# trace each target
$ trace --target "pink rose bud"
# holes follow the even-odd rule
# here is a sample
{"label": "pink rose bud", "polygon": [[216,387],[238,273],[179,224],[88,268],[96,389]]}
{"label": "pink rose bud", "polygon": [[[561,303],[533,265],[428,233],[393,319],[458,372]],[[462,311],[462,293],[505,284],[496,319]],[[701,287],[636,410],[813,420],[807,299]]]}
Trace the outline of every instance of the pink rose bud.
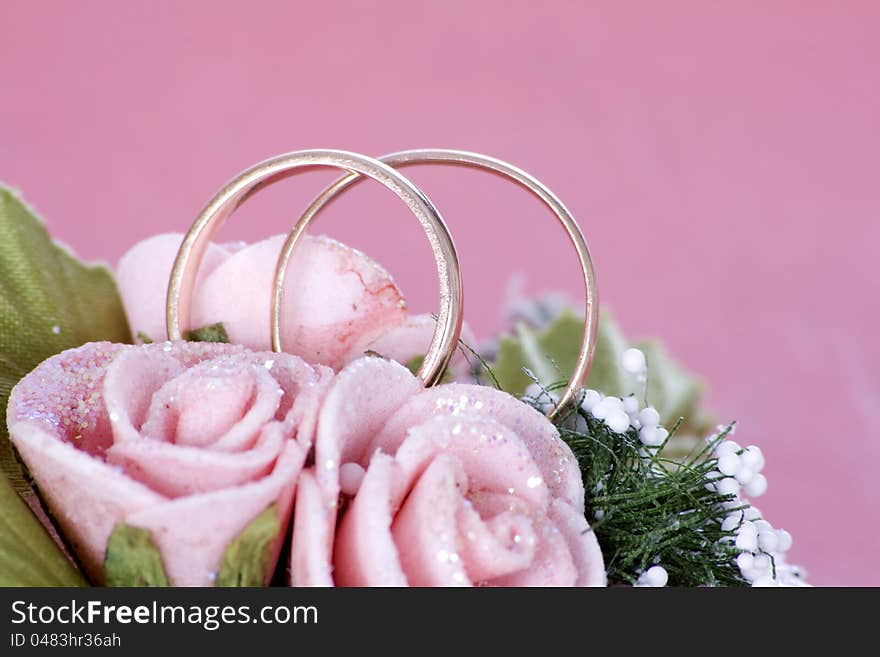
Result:
{"label": "pink rose bud", "polygon": [[[434,320],[428,315],[409,317],[403,296],[388,273],[367,255],[329,238],[305,236],[288,266],[283,309],[283,342],[285,350],[308,361],[338,369],[371,350],[403,363],[426,353],[434,330]],[[231,342],[256,350],[270,350],[270,302],[276,262],[286,236],[279,235],[250,245],[209,245],[199,272],[192,302],[192,327],[223,323]],[[140,332],[157,341],[166,337],[165,316],[166,289],[172,266],[183,238],[182,234],[163,234],[144,240],[127,252],[119,262],[117,273],[118,285],[133,333]],[[454,363],[454,374],[460,376],[467,371],[465,359],[457,353]],[[473,340],[466,328],[462,338]]]}

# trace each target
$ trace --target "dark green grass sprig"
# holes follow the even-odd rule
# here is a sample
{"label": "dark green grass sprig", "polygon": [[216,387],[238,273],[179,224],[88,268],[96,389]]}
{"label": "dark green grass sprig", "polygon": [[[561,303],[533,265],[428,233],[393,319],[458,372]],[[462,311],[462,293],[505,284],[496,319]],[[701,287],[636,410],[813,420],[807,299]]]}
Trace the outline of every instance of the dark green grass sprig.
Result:
{"label": "dark green grass sprig", "polygon": [[561,413],[554,422],[578,459],[585,487],[588,519],[602,549],[610,583],[635,583],[641,573],[657,563],[666,568],[671,586],[747,586],[735,562],[738,552],[734,546],[734,532],[721,530],[722,521],[732,510],[723,505],[736,499],[731,495],[722,495],[706,486],[715,479],[709,474],[717,469],[717,460],[712,456],[715,446],[725,438],[734,425],[729,426],[682,462],[671,461],[662,457],[662,449],[648,450],[641,444],[634,428],[622,434],[611,431],[605,423],[578,409]]}

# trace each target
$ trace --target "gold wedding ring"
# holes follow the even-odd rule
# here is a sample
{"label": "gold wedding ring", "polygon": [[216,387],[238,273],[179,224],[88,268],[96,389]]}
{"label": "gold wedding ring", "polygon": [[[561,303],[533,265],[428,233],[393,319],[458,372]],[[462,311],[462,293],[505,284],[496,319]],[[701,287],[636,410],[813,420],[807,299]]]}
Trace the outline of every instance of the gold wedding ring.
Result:
{"label": "gold wedding ring", "polygon": [[[585,289],[585,320],[581,347],[572,375],[559,401],[548,413],[551,418],[574,399],[585,383],[594,355],[598,330],[598,304],[595,274],[586,240],[572,215],[559,198],[545,185],[525,171],[499,159],[473,152],[445,149],[419,149],[393,153],[377,159],[394,169],[420,164],[437,164],[467,167],[485,170],[516,183],[530,192],[548,206],[564,229],[576,251],[583,274]],[[336,198],[342,192],[363,178],[360,171],[344,176],[327,187],[312,201],[290,233],[279,255],[273,289],[272,323],[273,349],[281,350],[281,306],[284,278],[288,261],[298,240],[317,213]],[[442,357],[436,351],[437,333],[425,362],[438,360]],[[438,255],[437,242],[429,232],[440,272],[443,259]],[[438,327],[450,318],[440,315]],[[443,363],[447,363],[452,353],[445,352]],[[431,377],[426,383],[433,383],[437,377]],[[446,305],[441,286],[441,301]]]}
{"label": "gold wedding ring", "polygon": [[[228,217],[249,197],[261,189],[301,171],[318,167],[341,168],[357,178],[368,177],[381,183],[404,201],[420,222],[428,238],[435,258],[440,287],[440,309],[431,344],[418,373],[424,384],[430,386],[440,379],[457,346],[462,322],[462,291],[460,270],[455,246],[447,228],[438,211],[420,189],[390,166],[370,157],[341,150],[318,149],[296,151],[271,158],[255,165],[239,174],[216,194],[201,212],[185,236],[175,260],[169,280],[166,305],[166,319],[168,339],[178,341],[189,326],[192,297],[196,277],[208,244]],[[310,221],[310,217],[301,220],[289,235],[273,284],[271,310],[272,342],[274,351],[282,351],[280,326],[281,310],[287,262]]]}

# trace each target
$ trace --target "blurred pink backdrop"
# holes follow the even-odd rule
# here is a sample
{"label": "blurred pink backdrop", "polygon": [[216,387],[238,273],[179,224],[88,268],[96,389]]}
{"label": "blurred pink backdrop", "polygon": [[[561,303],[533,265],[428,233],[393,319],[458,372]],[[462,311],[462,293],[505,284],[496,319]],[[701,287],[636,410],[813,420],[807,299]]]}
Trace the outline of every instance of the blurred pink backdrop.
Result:
{"label": "blurred pink backdrop", "polygon": [[[579,217],[595,258],[602,298],[631,336],[660,335],[681,360],[710,382],[710,402],[722,418],[739,419],[738,440],[764,447],[770,490],[758,503],[771,522],[794,533],[793,561],[803,563],[816,584],[880,584],[880,538],[878,397],[880,393],[880,284],[875,268],[880,230],[880,39],[880,4],[872,2],[460,2],[149,2],[151,3],[5,1],[0,56],[0,179],[21,189],[59,238],[88,258],[115,262],[130,244],[155,232],[185,229],[208,198],[237,171],[270,155],[299,148],[336,147],[377,154],[419,146],[457,147],[494,154],[525,167],[550,185]],[[575,258],[549,215],[523,192],[475,171],[410,169],[408,175],[422,185],[444,214],[459,246],[465,276],[467,320],[483,335],[500,325],[499,307],[512,272],[525,273],[528,291],[559,288],[580,295]],[[429,249],[415,221],[386,190],[363,185],[319,220],[320,230],[369,251],[392,271],[418,311],[433,308],[437,297]],[[307,199],[334,175],[319,171],[269,189],[229,221],[223,236],[252,240],[285,231]]]}

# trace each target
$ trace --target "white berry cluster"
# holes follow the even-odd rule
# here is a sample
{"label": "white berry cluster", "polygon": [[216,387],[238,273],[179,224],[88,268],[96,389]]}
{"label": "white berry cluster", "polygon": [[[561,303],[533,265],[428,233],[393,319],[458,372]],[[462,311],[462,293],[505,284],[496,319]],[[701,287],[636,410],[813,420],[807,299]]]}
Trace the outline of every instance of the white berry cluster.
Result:
{"label": "white berry cluster", "polygon": [[767,491],[767,479],[761,472],[765,463],[764,457],[759,447],[753,445],[743,448],[734,441],[725,440],[716,447],[716,456],[718,460],[718,470],[709,473],[708,477],[714,481],[712,485],[720,494],[731,494],[738,495],[742,489],[748,497],[759,497]]}
{"label": "white berry cluster", "polygon": [[[624,433],[631,429],[638,431],[640,441],[646,448],[656,448],[663,444],[669,436],[669,432],[660,425],[660,416],[657,410],[650,406],[642,408],[634,395],[623,398],[602,394],[596,390],[586,389],[581,400],[581,409],[594,418],[602,421],[614,433]],[[555,393],[547,391],[538,384],[534,383],[528,386],[523,395],[523,399],[535,402],[542,412],[547,412],[557,403],[558,397]],[[587,428],[579,423],[576,428],[583,431]]]}
{"label": "white berry cluster", "polygon": [[716,447],[715,455],[718,460],[718,470],[708,474],[711,483],[706,485],[720,493],[735,495],[734,499],[724,504],[732,511],[722,520],[721,530],[734,533],[734,544],[739,553],[735,561],[743,577],[754,586],[805,586],[802,569],[787,563],[786,554],[792,544],[792,538],[789,532],[775,528],[763,518],[760,511],[751,505],[743,508],[746,504],[741,497],[743,493],[749,497],[758,497],[767,490],[767,480],[760,472],[764,466],[764,456],[756,445],[743,448],[734,441],[725,440]]}
{"label": "white berry cluster", "polygon": [[636,397],[631,395],[622,399],[614,396],[605,396],[594,390],[586,390],[581,403],[581,408],[595,418],[601,420],[613,431],[617,433],[623,433],[632,428],[638,431],[640,441],[647,447],[659,447],[668,437],[669,433],[664,427],[660,426],[660,417],[658,411],[652,407],[641,408]]}

